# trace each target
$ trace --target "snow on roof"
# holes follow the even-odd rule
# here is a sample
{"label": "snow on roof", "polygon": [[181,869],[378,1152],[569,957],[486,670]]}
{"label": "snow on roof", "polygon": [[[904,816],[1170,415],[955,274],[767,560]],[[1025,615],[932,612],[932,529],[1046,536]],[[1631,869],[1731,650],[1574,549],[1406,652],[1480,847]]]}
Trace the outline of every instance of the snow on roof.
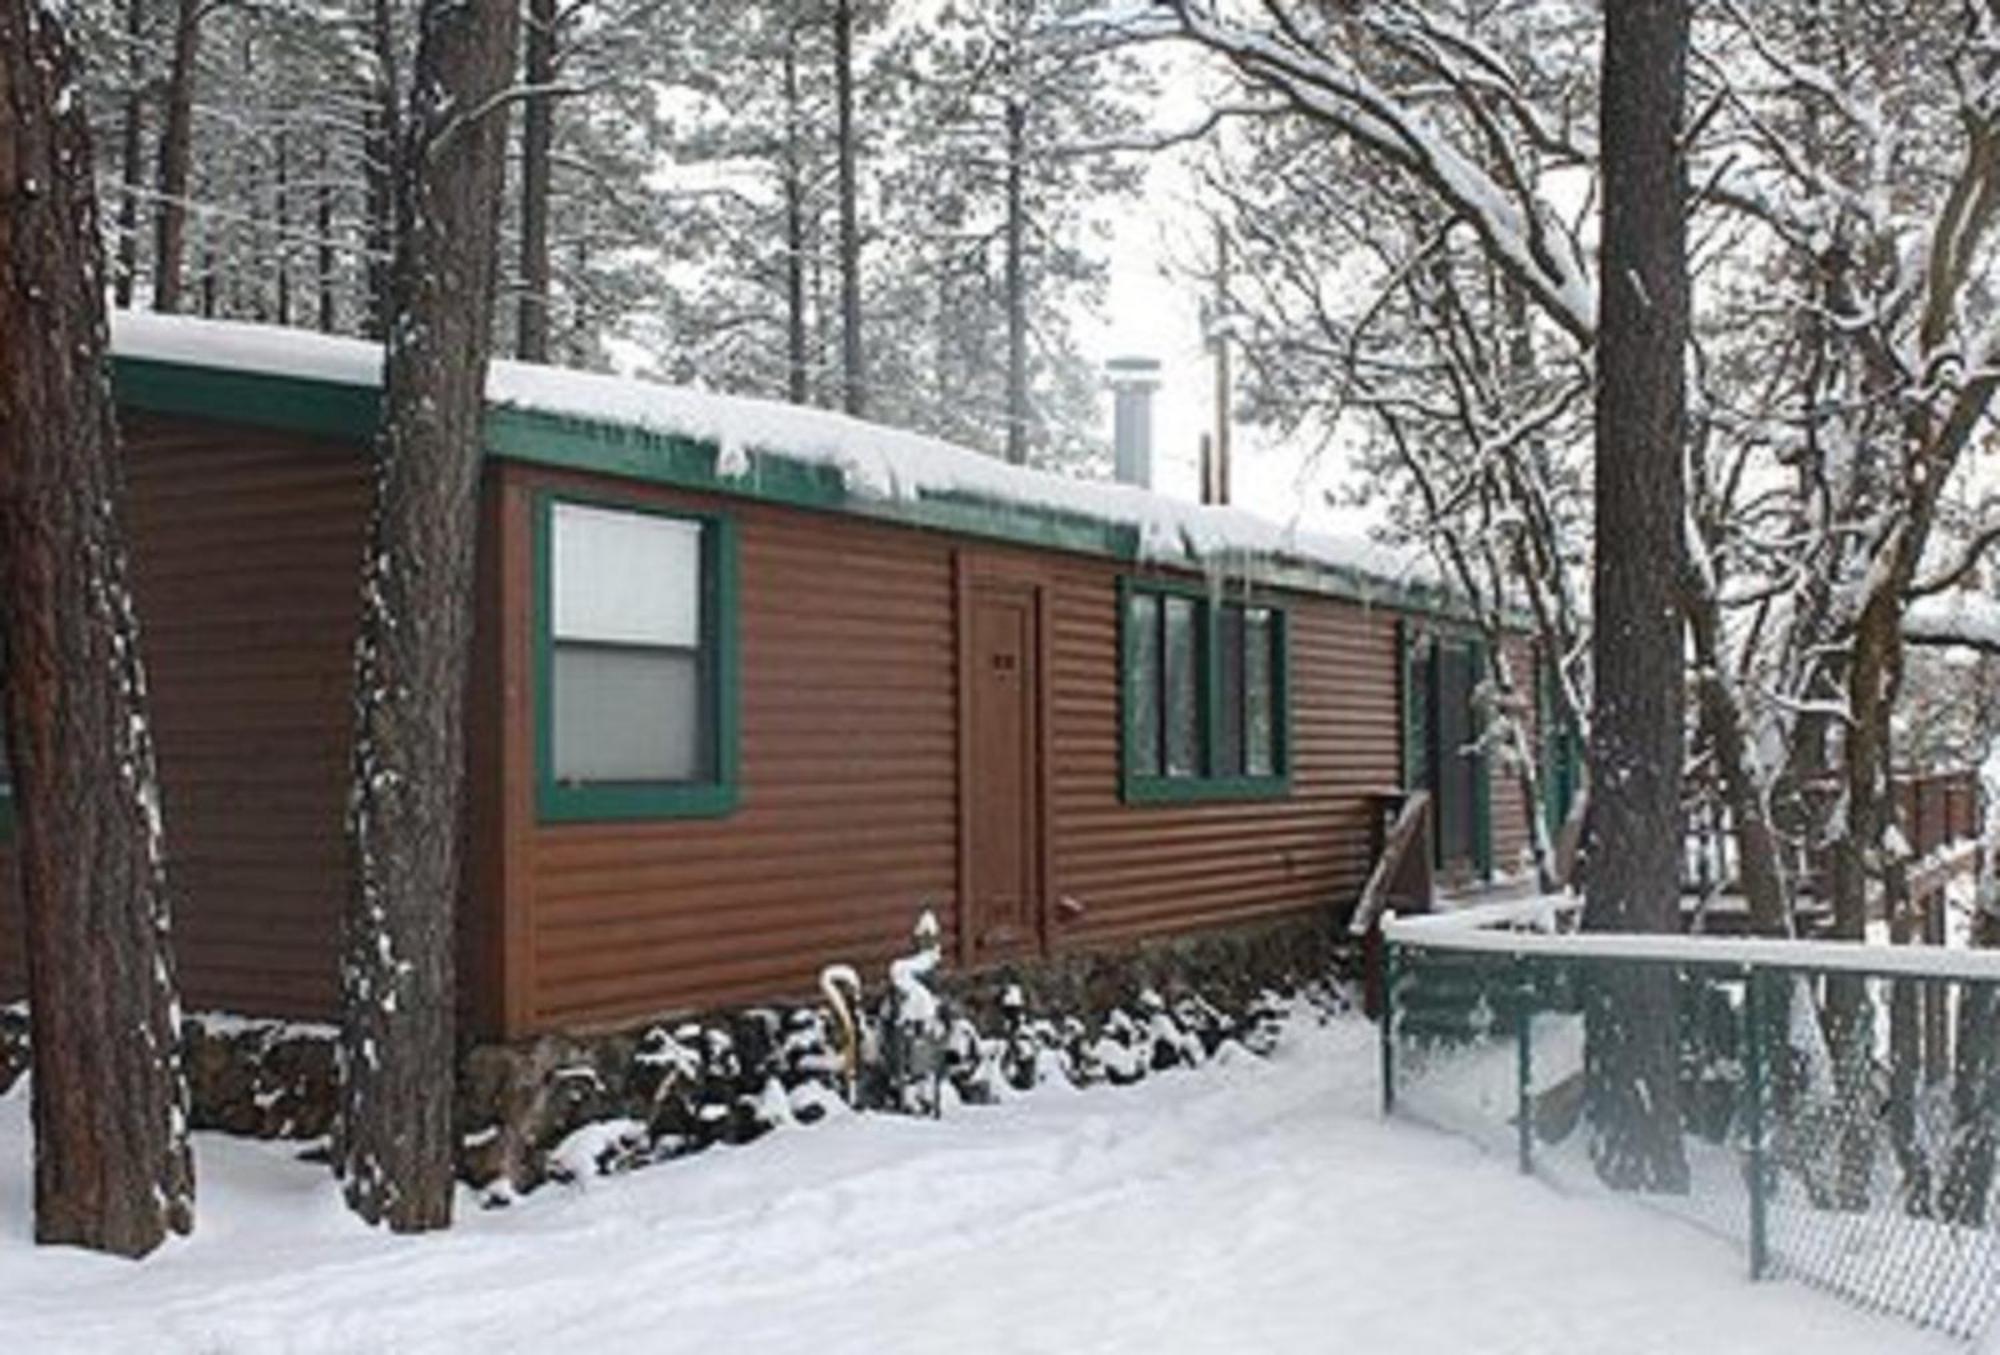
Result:
{"label": "snow on roof", "polygon": [[[1154,563],[1241,568],[1258,561],[1289,562],[1379,582],[1392,589],[1438,590],[1435,567],[1423,554],[1364,539],[1307,532],[1233,507],[1195,505],[1147,489],[1018,466],[929,436],[868,422],[830,410],[546,366],[498,360],[491,364],[487,394],[493,407],[587,421],[713,444],[722,481],[748,473],[752,451],[837,470],[850,497],[894,503],[941,498],[965,498],[1089,519],[1136,530],[1139,558]],[[124,358],[362,387],[380,386],[383,351],[378,344],[288,328],[118,310],[112,320],[112,351]]]}
{"label": "snow on roof", "polygon": [[2000,653],[2000,599],[1962,589],[1918,598],[1906,610],[1903,625],[1904,635],[1910,640],[1935,644],[1958,644]]}

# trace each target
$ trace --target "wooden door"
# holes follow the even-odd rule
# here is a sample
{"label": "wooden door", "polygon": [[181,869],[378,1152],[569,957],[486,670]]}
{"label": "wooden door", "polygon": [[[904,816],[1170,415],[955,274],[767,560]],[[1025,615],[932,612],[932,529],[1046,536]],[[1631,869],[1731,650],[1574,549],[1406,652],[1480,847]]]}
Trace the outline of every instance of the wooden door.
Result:
{"label": "wooden door", "polygon": [[1034,582],[972,575],[961,580],[961,827],[962,943],[968,962],[990,959],[1036,948],[1044,935],[1043,851],[1041,598]]}

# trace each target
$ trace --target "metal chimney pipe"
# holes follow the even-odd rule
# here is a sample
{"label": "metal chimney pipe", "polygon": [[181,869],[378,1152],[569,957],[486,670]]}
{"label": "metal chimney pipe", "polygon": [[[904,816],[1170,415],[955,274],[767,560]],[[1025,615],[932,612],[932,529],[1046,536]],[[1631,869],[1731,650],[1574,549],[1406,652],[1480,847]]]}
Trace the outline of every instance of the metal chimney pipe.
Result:
{"label": "metal chimney pipe", "polygon": [[1158,361],[1148,357],[1129,356],[1112,359],[1107,365],[1108,378],[1114,395],[1114,474],[1119,482],[1151,488],[1153,471],[1152,422],[1152,398],[1160,383]]}

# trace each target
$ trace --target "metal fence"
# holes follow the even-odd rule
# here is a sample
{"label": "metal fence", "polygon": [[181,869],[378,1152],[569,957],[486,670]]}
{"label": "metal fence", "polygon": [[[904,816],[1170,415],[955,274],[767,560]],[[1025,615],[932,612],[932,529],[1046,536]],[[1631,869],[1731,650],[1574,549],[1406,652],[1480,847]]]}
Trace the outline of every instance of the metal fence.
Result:
{"label": "metal fence", "polygon": [[1591,1155],[1584,1064],[1589,1018],[1643,983],[1670,1014],[1677,1071],[1679,1145],[1687,1170],[1687,1189],[1634,1197],[1741,1243],[1752,1277],[1787,1276],[1964,1338],[2000,1319],[2000,1171],[2000,954],[1843,944],[1555,934],[1507,929],[1530,919],[1543,928],[1566,906],[1544,902],[1467,919],[1447,917],[1392,923],[1386,930],[1386,1009],[1381,1048],[1384,1110],[1474,1138],[1516,1158],[1521,1168],[1579,1189],[1600,1189]]}

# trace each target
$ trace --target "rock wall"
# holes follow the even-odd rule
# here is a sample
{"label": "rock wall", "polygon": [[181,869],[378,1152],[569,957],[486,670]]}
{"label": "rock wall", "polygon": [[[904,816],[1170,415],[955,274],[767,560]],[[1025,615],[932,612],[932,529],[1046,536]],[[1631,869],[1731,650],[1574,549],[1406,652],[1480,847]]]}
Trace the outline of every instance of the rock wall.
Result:
{"label": "rock wall", "polygon": [[0,1094],[4,1094],[27,1069],[29,1061],[28,1026],[25,1004],[15,1004],[0,1008]]}
{"label": "rock wall", "polygon": [[[1302,1002],[1322,1011],[1346,1005],[1338,980],[1346,952],[1327,919],[1311,917],[1000,966],[965,976],[945,971],[921,928],[917,953],[867,989],[857,1012],[856,1064],[849,1068],[836,1024],[825,1005],[766,1006],[688,1016],[606,1034],[558,1035],[467,1050],[459,1074],[460,1176],[493,1204],[552,1180],[619,1171],[757,1137],[779,1124],[812,1122],[851,1105],[923,1113],[998,1101],[1049,1082],[1130,1084],[1160,1071],[1269,1052],[1284,1014]],[[330,1132],[336,1105],[335,1031],[330,1027],[207,1014],[188,1017],[183,1030],[195,1126],[259,1138],[317,1139]],[[0,1093],[28,1067],[28,1021],[19,1006],[0,1009]]]}
{"label": "rock wall", "polygon": [[849,1104],[932,1114],[955,1105],[994,1102],[1061,1077],[1073,1085],[1128,1084],[1168,1069],[1269,1052],[1283,1014],[1301,1000],[1323,1010],[1345,1005],[1337,980],[1346,953],[1327,919],[1312,917],[1001,966],[969,975],[934,972],[924,963],[921,991],[907,971],[870,989],[860,1014],[860,1062],[850,1080],[833,1020],[825,1006],[771,1006],[697,1015],[605,1035],[557,1036],[475,1049],[468,1054],[460,1084],[461,1173],[493,1203],[551,1180],[615,1172],[692,1153],[717,1143],[745,1143],[782,1123],[810,1123]]}
{"label": "rock wall", "polygon": [[[192,1124],[196,1130],[219,1130],[249,1137],[314,1139],[330,1132],[336,1101],[335,1031],[332,1027],[204,1013],[183,1019],[183,1055],[190,1085]],[[0,1093],[6,1092],[29,1067],[29,1024],[25,1006],[0,1009]]]}

